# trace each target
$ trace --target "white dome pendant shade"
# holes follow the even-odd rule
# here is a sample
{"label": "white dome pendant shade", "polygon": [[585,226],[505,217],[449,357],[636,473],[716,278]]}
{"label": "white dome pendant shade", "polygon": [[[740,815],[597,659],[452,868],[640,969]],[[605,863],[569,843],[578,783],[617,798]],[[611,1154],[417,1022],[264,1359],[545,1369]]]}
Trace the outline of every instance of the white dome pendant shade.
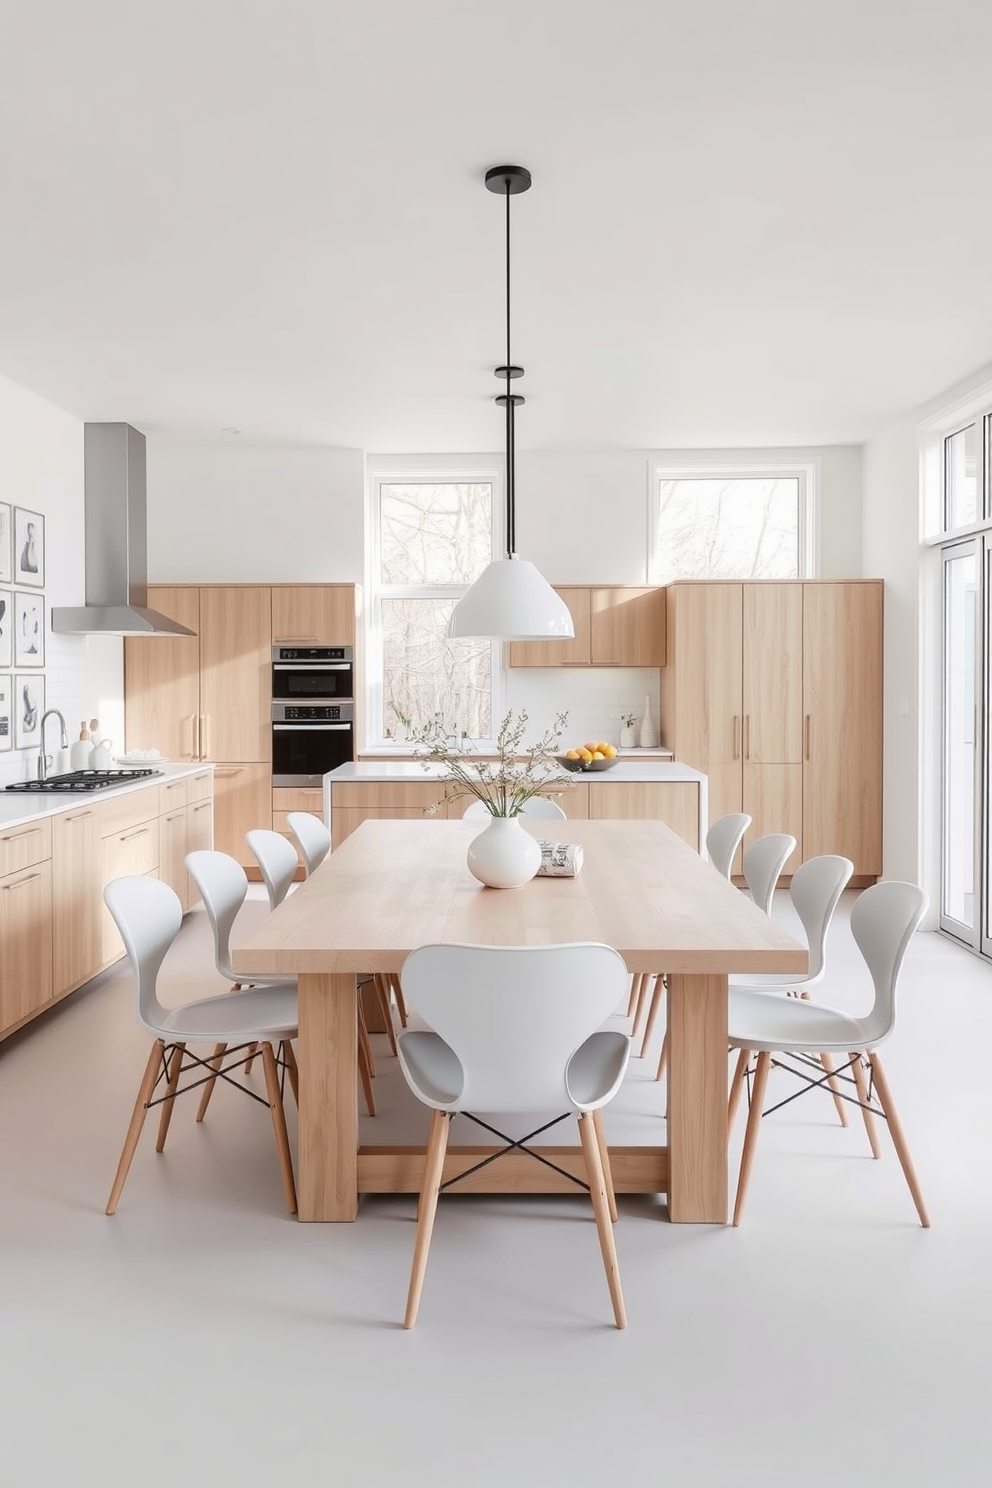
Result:
{"label": "white dome pendant shade", "polygon": [[449,639],[468,638],[507,640],[573,639],[573,620],[567,607],[532,562],[518,558],[515,551],[515,466],[514,421],[515,407],[525,401],[521,395],[510,393],[510,380],[523,376],[523,368],[512,363],[510,353],[510,196],[530,189],[531,172],[520,166],[498,166],[487,171],[485,181],[488,190],[506,195],[506,363],[495,369],[495,375],[507,381],[507,392],[495,400],[505,411],[506,443],[506,557],[492,561],[454,607],[447,631]]}
{"label": "white dome pendant shade", "polygon": [[454,608],[448,627],[448,638],[481,638],[509,640],[536,640],[552,638],[572,638],[574,634],[572,617],[565,603],[530,561],[511,555],[491,562]]}

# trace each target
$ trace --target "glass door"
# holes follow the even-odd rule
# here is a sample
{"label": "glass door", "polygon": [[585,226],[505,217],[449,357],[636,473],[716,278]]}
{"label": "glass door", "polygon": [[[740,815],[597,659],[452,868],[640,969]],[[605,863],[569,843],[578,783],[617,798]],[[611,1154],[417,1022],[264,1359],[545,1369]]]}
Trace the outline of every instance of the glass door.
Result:
{"label": "glass door", "polygon": [[979,688],[981,595],[980,590],[981,558],[979,539],[945,548],[943,555],[943,718],[941,927],[974,948],[978,948],[982,842],[979,777]]}

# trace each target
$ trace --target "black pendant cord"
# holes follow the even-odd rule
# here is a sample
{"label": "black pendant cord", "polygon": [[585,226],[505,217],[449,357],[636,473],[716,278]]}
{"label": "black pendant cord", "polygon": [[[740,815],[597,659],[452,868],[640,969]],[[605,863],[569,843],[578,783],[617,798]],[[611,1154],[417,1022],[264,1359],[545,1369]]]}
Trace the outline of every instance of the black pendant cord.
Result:
{"label": "black pendant cord", "polygon": [[506,397],[506,536],[507,556],[512,557],[515,552],[515,495],[514,402],[511,383],[510,306],[510,178],[506,179],[506,366],[507,372]]}

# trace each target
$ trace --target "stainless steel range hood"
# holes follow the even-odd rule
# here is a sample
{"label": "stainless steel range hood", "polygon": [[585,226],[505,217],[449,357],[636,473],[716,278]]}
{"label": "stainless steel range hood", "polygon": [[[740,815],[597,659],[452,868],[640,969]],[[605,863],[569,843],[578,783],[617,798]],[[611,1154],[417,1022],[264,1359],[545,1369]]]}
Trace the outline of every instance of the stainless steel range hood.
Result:
{"label": "stainless steel range hood", "polygon": [[147,606],[146,436],[124,422],[86,423],[84,429],[85,606],[52,608],[52,631],[69,634],[111,634],[125,636],[192,636],[196,633]]}

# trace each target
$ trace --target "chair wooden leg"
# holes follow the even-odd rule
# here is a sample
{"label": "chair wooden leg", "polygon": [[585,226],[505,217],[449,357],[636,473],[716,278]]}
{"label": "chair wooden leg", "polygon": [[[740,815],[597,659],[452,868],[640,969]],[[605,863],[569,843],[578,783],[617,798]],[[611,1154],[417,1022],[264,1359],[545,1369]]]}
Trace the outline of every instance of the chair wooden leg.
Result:
{"label": "chair wooden leg", "polygon": [[581,1113],[578,1118],[578,1124],[604,1265],[617,1328],[626,1328],[626,1316],[604,1173],[592,1113]]}
{"label": "chair wooden leg", "polygon": [[881,1156],[881,1148],[875,1118],[868,1105],[868,1088],[860,1053],[852,1052],[851,1057],[854,1062],[852,1068],[865,1127],[873,1157],[878,1160]]}
{"label": "chair wooden leg", "polygon": [[650,974],[641,974],[641,983],[634,1018],[634,1023],[631,1036],[632,1042],[636,1042],[641,1036],[642,1031],[649,1004],[648,987],[651,980]]}
{"label": "chair wooden leg", "polygon": [[155,1040],[153,1044],[142,1078],[105,1212],[114,1215],[143,1126],[146,1113],[164,1057],[165,1046],[163,1040]]}
{"label": "chair wooden leg", "polygon": [[740,1169],[733,1221],[734,1226],[739,1225],[753,1164],[771,1058],[767,1051],[762,1051],[758,1055],[756,1072],[746,1130]]}
{"label": "chair wooden leg", "polygon": [[406,1028],[408,1021],[407,1010],[401,987],[399,974],[393,973],[388,973],[388,980],[396,1006],[402,1029]]}
{"label": "chair wooden leg", "polygon": [[751,1051],[743,1048],[739,1052],[738,1060],[731,1083],[728,1099],[728,1142],[744,1088]]}
{"label": "chair wooden leg", "polygon": [[395,1057],[397,1052],[395,1032],[393,1026],[389,994],[383,974],[374,974],[373,982],[387,1039],[392,1053]]}
{"label": "chair wooden leg", "polygon": [[271,1042],[262,1042],[261,1053],[266,1086],[280,1167],[288,1210],[291,1215],[297,1213],[297,1199],[290,1147],[275,1055]]}
{"label": "chair wooden leg", "polygon": [[186,1043],[177,1043],[174,1047],[169,1069],[167,1089],[162,1105],[156,1147],[156,1152],[161,1153],[164,1149],[174,1107],[175,1095],[179,1080]]}
{"label": "chair wooden leg", "polygon": [[631,981],[631,987],[626,1016],[633,1019],[636,1015],[642,983],[643,974],[639,973],[633,973]]}
{"label": "chair wooden leg", "polygon": [[669,1042],[667,1028],[663,1039],[655,1078],[656,1082],[660,1081],[666,1072],[668,1059],[668,1046]]}
{"label": "chair wooden leg", "polygon": [[374,1072],[368,1036],[363,1019],[359,1016],[358,1025],[358,1068],[368,1114],[372,1116],[376,1116],[377,1110],[372,1083]]}
{"label": "chair wooden leg", "polygon": [[433,1109],[418,1211],[417,1232],[404,1323],[404,1329],[412,1329],[417,1319],[437,1205],[450,1124],[450,1120],[445,1113]]}
{"label": "chair wooden leg", "polygon": [[214,1072],[204,1085],[196,1115],[196,1122],[202,1122],[205,1116],[216,1083],[217,1075],[222,1063],[227,1047],[226,1043],[219,1043],[215,1045],[213,1055],[208,1062],[209,1066]]}
{"label": "chair wooden leg", "polygon": [[839,1083],[834,1076],[834,1068],[833,1063],[829,1055],[821,1052],[818,1059],[829,1077],[826,1083],[831,1092],[841,1125],[846,1128],[849,1123],[845,1104]]}
{"label": "chair wooden leg", "polygon": [[659,1012],[665,999],[665,987],[664,976],[659,973],[656,977],[651,997],[646,1025],[640,1051],[640,1057],[644,1057],[647,1048],[650,1044]]}
{"label": "chair wooden leg", "polygon": [[893,1143],[923,1227],[930,1228],[930,1222],[900,1121],[897,1114],[889,1085],[877,1052],[872,1051],[868,1056],[881,1107],[886,1118]]}
{"label": "chair wooden leg", "polygon": [[258,1050],[258,1042],[256,1041],[250,1044],[246,1061],[244,1065],[244,1072],[246,1076],[251,1073],[253,1062]]}
{"label": "chair wooden leg", "polygon": [[616,1224],[618,1218],[618,1212],[610,1162],[608,1146],[606,1140],[601,1111],[597,1108],[592,1114],[594,1127],[598,1145],[605,1183],[611,1221]]}
{"label": "chair wooden leg", "polygon": [[283,1056],[290,1085],[297,1108],[299,1108],[299,1083],[298,1066],[291,1039],[287,1039],[282,1043]]}

